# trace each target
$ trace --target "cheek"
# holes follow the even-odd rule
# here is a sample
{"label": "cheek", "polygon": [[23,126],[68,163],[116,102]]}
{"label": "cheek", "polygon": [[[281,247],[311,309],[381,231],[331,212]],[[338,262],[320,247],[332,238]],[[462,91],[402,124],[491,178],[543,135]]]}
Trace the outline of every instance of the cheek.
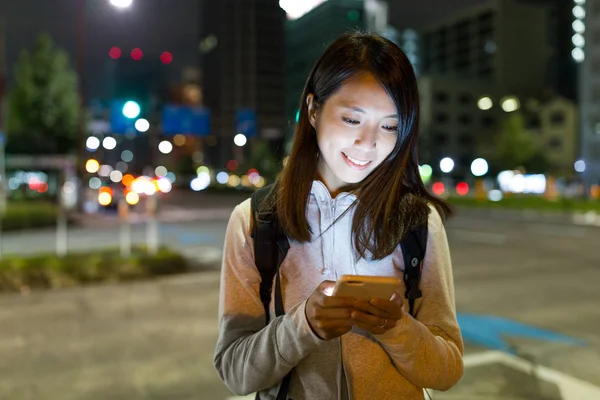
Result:
{"label": "cheek", "polygon": [[394,149],[396,145],[396,142],[399,140],[397,135],[387,135],[383,137],[379,141],[381,153],[382,158],[385,159]]}
{"label": "cheek", "polygon": [[322,123],[318,125],[317,134],[317,141],[320,147],[322,146],[327,147],[331,147],[340,145],[345,146],[347,141],[351,138],[351,135],[347,132],[334,124]]}

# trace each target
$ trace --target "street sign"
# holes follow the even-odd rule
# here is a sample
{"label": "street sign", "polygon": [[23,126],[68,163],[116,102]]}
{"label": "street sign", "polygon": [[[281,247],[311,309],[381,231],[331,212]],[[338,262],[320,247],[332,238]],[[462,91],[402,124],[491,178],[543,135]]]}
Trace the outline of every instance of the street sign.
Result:
{"label": "street sign", "polygon": [[206,136],[210,134],[210,112],[207,108],[201,107],[194,107],[172,104],[168,104],[163,107],[162,122],[162,129],[165,134],[187,134],[201,136]]}
{"label": "street sign", "polygon": [[248,138],[254,137],[257,132],[257,121],[256,110],[248,108],[244,108],[242,109],[238,109],[236,113],[236,133],[242,133]]}
{"label": "street sign", "polygon": [[123,108],[125,104],[125,101],[119,100],[114,100],[111,102],[110,119],[110,128],[112,133],[120,134],[135,133],[135,119],[131,119],[126,117],[123,113]]}

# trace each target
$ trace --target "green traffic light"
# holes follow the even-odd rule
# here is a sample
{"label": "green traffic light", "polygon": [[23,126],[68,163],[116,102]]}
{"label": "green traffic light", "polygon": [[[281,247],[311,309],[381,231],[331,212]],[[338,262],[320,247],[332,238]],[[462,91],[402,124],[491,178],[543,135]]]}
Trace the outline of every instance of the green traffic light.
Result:
{"label": "green traffic light", "polygon": [[122,111],[123,115],[127,118],[131,119],[136,118],[140,115],[141,111],[140,105],[137,102],[133,101],[127,101],[124,105]]}
{"label": "green traffic light", "polygon": [[298,124],[300,117],[300,110],[297,110],[295,117],[296,124],[297,122]]}

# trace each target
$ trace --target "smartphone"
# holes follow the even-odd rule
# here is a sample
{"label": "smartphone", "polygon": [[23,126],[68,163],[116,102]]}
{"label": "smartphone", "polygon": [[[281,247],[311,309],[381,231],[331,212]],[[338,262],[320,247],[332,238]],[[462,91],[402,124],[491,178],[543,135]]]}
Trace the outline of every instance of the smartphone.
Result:
{"label": "smartphone", "polygon": [[352,297],[364,300],[369,300],[373,298],[378,298],[387,300],[391,299],[392,295],[397,291],[401,284],[401,282],[397,277],[377,276],[342,275],[337,281],[333,291],[333,296],[348,297]]}

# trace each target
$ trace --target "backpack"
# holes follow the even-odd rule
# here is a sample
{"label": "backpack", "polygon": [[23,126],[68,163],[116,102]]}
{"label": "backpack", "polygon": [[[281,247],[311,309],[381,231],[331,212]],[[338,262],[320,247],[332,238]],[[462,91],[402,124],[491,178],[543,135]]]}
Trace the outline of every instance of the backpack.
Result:
{"label": "backpack", "polygon": [[[252,236],[254,244],[255,263],[261,277],[259,292],[261,301],[265,309],[266,323],[269,324],[269,308],[272,292],[273,281],[275,278],[275,313],[277,317],[285,314],[283,304],[279,268],[289,249],[289,243],[286,235],[278,221],[276,210],[266,214],[258,214],[259,205],[270,192],[275,189],[275,185],[271,184],[255,191],[251,197],[251,206],[253,222]],[[413,317],[415,300],[423,296],[419,288],[419,284],[423,262],[425,256],[428,232],[427,224],[409,232],[401,243],[405,268],[404,272],[405,296],[409,302],[409,312]],[[291,379],[291,370],[282,381],[276,400],[286,400]],[[257,392],[256,400],[260,399]]]}

